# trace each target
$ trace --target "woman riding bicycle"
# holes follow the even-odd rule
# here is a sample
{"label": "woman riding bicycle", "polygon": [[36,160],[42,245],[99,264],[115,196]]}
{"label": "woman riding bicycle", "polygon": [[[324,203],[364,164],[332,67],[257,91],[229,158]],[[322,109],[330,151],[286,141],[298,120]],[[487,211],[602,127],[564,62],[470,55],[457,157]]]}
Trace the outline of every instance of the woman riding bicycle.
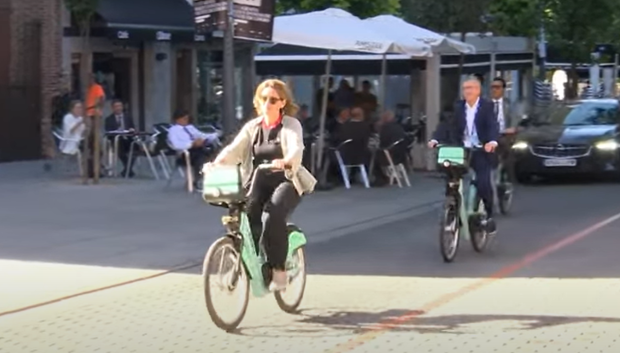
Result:
{"label": "woman riding bicycle", "polygon": [[[216,158],[214,164],[239,165],[246,190],[254,176],[254,184],[248,195],[247,212],[250,224],[255,241],[262,240],[268,262],[273,274],[269,290],[274,291],[283,290],[287,284],[287,276],[285,269],[288,246],[287,218],[299,203],[302,195],[313,191],[316,180],[301,164],[304,148],[302,126],[295,116],[298,110],[289,89],[283,81],[270,79],[258,84],[253,101],[254,106],[259,117],[246,123],[230,145],[224,148]],[[258,170],[257,166],[266,163],[273,163],[275,170]],[[263,213],[267,215],[262,223]]]}

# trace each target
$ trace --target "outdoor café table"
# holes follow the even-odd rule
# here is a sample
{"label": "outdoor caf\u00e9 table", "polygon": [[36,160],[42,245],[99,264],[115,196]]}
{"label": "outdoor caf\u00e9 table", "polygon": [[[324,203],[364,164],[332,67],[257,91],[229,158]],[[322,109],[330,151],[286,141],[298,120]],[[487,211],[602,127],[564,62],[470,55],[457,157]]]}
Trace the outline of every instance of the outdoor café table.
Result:
{"label": "outdoor caf\u00e9 table", "polygon": [[[149,163],[152,172],[156,179],[159,180],[159,176],[154,165],[150,152],[145,140],[153,135],[151,132],[142,132],[125,130],[106,131],[106,137],[113,138],[112,161],[113,169],[113,175],[117,177],[118,169],[117,167],[118,159],[119,142],[122,137],[132,138],[128,159],[128,164],[133,162],[134,149],[136,145],[142,150]],[[128,178],[128,175],[124,176]]]}
{"label": "outdoor caf\u00e9 table", "polygon": [[[125,137],[131,137],[135,135],[135,131],[125,130],[116,130],[112,131],[108,131],[105,133],[106,139],[103,139],[107,147],[108,142],[111,137],[113,141],[112,152],[108,159],[109,169],[111,170],[112,176],[116,177],[118,173],[118,154],[119,144],[120,138]],[[109,151],[108,147],[103,149],[106,151]]]}
{"label": "outdoor caf\u00e9 table", "polygon": [[[135,132],[130,135],[134,138],[131,143],[129,152],[128,161],[132,161],[134,154],[134,149],[136,145],[143,151],[144,155],[147,159],[152,173],[156,180],[160,179],[156,168],[151,155],[149,145],[148,147],[147,142],[152,142],[148,140],[153,137],[154,134],[150,132]],[[124,177],[127,178],[127,175]]]}

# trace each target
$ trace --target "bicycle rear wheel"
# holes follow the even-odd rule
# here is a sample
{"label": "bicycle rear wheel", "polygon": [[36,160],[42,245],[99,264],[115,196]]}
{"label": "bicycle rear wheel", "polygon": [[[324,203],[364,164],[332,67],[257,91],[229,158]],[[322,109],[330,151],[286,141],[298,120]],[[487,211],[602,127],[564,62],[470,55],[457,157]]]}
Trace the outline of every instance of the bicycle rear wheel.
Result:
{"label": "bicycle rear wheel", "polygon": [[[249,294],[250,290],[248,277],[239,252],[235,246],[233,239],[228,236],[224,236],[215,241],[208,250],[203,263],[203,279],[205,300],[208,312],[214,324],[219,328],[228,332],[232,331],[237,328],[243,319],[246,312],[249,300]],[[225,299],[234,299],[231,303],[216,305],[215,300],[218,294],[222,294]],[[232,309],[232,315],[229,316],[220,311],[226,309]],[[236,297],[233,292],[237,292]],[[216,270],[214,274],[212,270]]]}
{"label": "bicycle rear wheel", "polygon": [[300,247],[293,253],[290,265],[290,269],[288,265],[287,267],[288,287],[283,291],[278,291],[274,293],[276,301],[281,310],[288,313],[295,313],[301,303],[305,292],[306,278],[305,253],[303,247]]}
{"label": "bicycle rear wheel", "polygon": [[445,202],[442,212],[442,216],[440,222],[440,231],[439,235],[440,241],[440,249],[444,262],[452,262],[456,256],[460,239],[460,232],[459,217],[458,202],[452,197],[448,197]]}
{"label": "bicycle rear wheel", "polygon": [[508,177],[507,172],[503,170],[498,189],[499,208],[501,213],[504,215],[509,215],[512,204],[513,194],[513,186]]}

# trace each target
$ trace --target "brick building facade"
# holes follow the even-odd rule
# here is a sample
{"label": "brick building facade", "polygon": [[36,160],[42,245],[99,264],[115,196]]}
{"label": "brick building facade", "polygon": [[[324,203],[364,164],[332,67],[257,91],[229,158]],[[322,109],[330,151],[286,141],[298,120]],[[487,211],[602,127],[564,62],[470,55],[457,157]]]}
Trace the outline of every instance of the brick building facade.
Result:
{"label": "brick building facade", "polygon": [[3,126],[0,130],[0,161],[26,160],[49,156],[53,149],[53,142],[51,131],[52,97],[59,93],[62,81],[61,69],[62,65],[62,25],[61,20],[62,0],[0,0],[0,122]]}

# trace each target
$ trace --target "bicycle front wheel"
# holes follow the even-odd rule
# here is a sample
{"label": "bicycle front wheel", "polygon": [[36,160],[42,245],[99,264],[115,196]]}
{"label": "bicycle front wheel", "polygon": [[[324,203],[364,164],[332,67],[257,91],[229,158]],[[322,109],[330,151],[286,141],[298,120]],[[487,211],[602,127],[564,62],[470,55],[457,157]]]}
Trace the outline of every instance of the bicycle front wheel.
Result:
{"label": "bicycle front wheel", "polygon": [[[203,279],[205,300],[208,312],[214,324],[219,328],[228,332],[235,330],[243,319],[247,309],[250,289],[248,277],[239,252],[234,245],[233,239],[228,236],[224,236],[215,241],[208,250],[203,263]],[[222,304],[217,301],[223,299]]]}
{"label": "bicycle front wheel", "polygon": [[440,242],[440,249],[444,262],[452,262],[456,256],[460,239],[460,228],[458,219],[459,217],[458,204],[454,198],[450,197],[445,201],[440,222],[440,230],[439,234]]}

